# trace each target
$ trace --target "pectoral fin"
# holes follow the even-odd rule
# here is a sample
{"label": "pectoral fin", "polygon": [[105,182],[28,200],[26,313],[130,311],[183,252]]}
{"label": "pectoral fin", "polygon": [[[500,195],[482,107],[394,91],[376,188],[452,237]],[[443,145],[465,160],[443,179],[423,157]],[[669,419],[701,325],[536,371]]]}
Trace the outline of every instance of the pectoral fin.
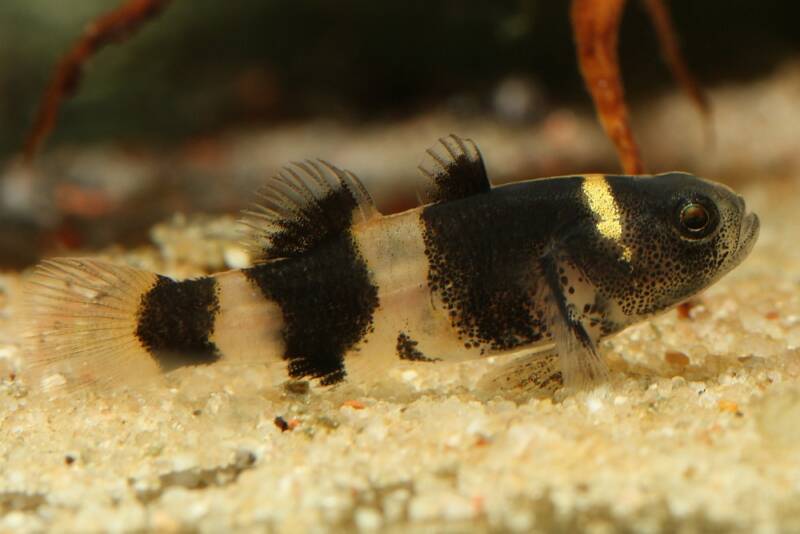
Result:
{"label": "pectoral fin", "polygon": [[595,341],[589,337],[581,324],[563,316],[553,320],[553,331],[559,358],[559,366],[565,387],[572,389],[587,389],[605,380],[608,375],[608,368],[604,359],[599,355]]}
{"label": "pectoral fin", "polygon": [[565,387],[572,389],[586,389],[605,380],[609,374],[606,362],[598,353],[597,344],[599,335],[595,332],[590,332],[581,320],[579,311],[567,295],[573,295],[573,301],[576,294],[591,292],[594,299],[593,292],[585,281],[581,283],[573,279],[579,275],[566,257],[560,257],[557,251],[553,251],[541,259],[543,272],[550,292],[549,299],[551,303],[548,307],[550,329],[559,358],[559,367]]}

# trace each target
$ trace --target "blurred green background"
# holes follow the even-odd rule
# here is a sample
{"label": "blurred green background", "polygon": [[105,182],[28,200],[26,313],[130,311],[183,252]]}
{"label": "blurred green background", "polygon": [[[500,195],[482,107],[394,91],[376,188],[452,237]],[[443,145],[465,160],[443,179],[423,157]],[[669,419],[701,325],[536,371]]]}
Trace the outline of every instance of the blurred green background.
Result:
{"label": "blurred green background", "polygon": [[[273,123],[315,115],[359,121],[375,121],[444,105],[465,113],[480,112],[490,104],[493,89],[509,74],[526,77],[548,101],[589,105],[576,70],[566,0],[415,0],[402,2],[297,0],[175,0],[164,13],[130,41],[104,49],[91,63],[77,97],[66,104],[48,147],[67,141],[75,143],[112,140],[169,141],[237,125]],[[676,0],[669,3],[690,66],[704,84],[758,76],[800,48],[800,3],[780,0]],[[0,160],[18,151],[54,64],[92,18],[118,5],[118,0],[3,0],[0,4]],[[621,52],[626,88],[633,99],[675,87],[659,57],[652,29],[639,2],[631,1],[622,24]]]}
{"label": "blurred green background", "polygon": [[[18,165],[18,155],[54,66],[92,20],[120,5],[123,0],[0,0],[0,267],[33,265],[41,256],[99,250],[114,244],[129,247],[158,241],[151,228],[177,214],[234,214],[246,204],[253,189],[285,162],[312,156],[331,159],[363,176],[380,206],[390,212],[406,207],[416,157],[437,137],[453,131],[478,139],[494,183],[529,177],[584,172],[614,172],[620,168],[610,143],[602,134],[578,72],[569,19],[569,0],[415,0],[396,2],[357,0],[173,0],[162,14],[127,41],[104,48],[88,63],[78,95],[63,105],[55,130],[32,167]],[[704,126],[683,96],[675,107],[664,106],[678,88],[661,59],[653,28],[640,0],[628,0],[620,33],[621,66],[635,129],[650,170],[685,169],[726,180],[785,173],[797,162],[795,72],[800,72],[800,3],[780,0],[667,0],[688,64],[703,86],[712,90],[717,149],[703,139]]]}

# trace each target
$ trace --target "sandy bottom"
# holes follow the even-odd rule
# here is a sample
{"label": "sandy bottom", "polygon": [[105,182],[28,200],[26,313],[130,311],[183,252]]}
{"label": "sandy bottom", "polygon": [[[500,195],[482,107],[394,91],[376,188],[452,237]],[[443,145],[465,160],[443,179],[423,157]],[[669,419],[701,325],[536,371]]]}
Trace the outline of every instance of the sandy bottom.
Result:
{"label": "sandy bottom", "polygon": [[[800,292],[800,223],[795,183],[787,179],[744,191],[749,203],[762,217],[762,236],[752,256],[738,269],[698,299],[686,319],[674,312],[630,329],[604,345],[613,369],[610,382],[590,391],[557,399],[481,398],[472,388],[491,362],[444,366],[397,367],[369,384],[350,384],[331,390],[279,387],[280,377],[259,366],[181,371],[149,386],[77,393],[49,398],[29,388],[16,341],[20,277],[10,274],[0,277],[0,362],[4,375],[0,390],[0,530],[19,532],[54,529],[66,531],[155,529],[160,531],[295,530],[529,530],[746,531],[800,530]],[[228,248],[227,219],[190,224],[178,220],[153,232],[160,247],[113,255],[184,277],[198,270],[186,251],[232,264],[243,260],[233,245]]]}

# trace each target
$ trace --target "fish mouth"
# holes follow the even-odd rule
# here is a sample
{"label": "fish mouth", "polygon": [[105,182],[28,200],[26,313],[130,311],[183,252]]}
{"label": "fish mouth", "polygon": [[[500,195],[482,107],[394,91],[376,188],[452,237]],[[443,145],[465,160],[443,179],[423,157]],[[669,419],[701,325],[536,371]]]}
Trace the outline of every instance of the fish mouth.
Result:
{"label": "fish mouth", "polygon": [[760,221],[758,217],[755,213],[746,213],[742,218],[740,225],[738,244],[737,248],[733,256],[733,260],[734,265],[740,263],[751,251],[757,240],[760,228]]}

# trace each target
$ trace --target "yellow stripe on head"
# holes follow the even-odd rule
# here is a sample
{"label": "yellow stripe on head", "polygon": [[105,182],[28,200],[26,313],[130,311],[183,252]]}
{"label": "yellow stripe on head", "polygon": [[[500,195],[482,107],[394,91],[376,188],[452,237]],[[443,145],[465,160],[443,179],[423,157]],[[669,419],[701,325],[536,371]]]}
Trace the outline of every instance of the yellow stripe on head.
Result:
{"label": "yellow stripe on head", "polygon": [[608,182],[604,175],[587,175],[583,178],[582,191],[586,204],[595,215],[597,231],[601,236],[618,244],[622,249],[622,258],[629,263],[632,257],[632,250],[622,242],[623,228],[622,214]]}

